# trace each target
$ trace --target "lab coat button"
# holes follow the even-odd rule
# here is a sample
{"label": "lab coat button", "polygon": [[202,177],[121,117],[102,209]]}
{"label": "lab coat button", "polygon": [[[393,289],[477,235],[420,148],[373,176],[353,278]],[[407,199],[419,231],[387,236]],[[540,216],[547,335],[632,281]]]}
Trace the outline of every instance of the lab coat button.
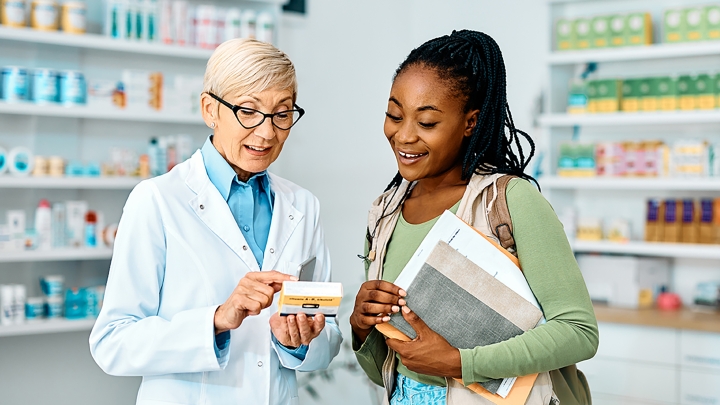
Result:
{"label": "lab coat button", "polygon": [[204,209],[204,205],[202,204],[200,204],[199,207],[202,211]]}
{"label": "lab coat button", "polygon": [[274,252],[275,252],[273,248],[270,248],[269,251],[272,255]]}
{"label": "lab coat button", "polygon": [[257,363],[258,367],[262,367],[263,364],[262,361],[260,361]]}
{"label": "lab coat button", "polygon": [[243,229],[245,232],[249,232],[250,228],[248,225],[245,225],[243,228]]}
{"label": "lab coat button", "polygon": [[245,251],[248,250],[248,246],[247,245],[242,245],[244,246],[242,247],[244,251],[245,249]]}
{"label": "lab coat button", "polygon": [[293,215],[289,215],[289,219],[292,220],[294,219]]}

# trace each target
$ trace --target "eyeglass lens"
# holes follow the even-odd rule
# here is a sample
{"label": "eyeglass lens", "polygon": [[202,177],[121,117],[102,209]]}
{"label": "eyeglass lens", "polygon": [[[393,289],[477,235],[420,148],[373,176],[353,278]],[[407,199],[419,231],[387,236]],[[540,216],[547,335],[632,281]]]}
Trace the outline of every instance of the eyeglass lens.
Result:
{"label": "eyeglass lens", "polygon": [[[254,127],[260,125],[265,117],[262,113],[253,110],[240,108],[237,111],[236,115],[241,124],[246,127]],[[275,114],[272,117],[272,121],[275,126],[281,129],[289,129],[299,119],[300,115],[299,111],[295,110],[290,110]]]}

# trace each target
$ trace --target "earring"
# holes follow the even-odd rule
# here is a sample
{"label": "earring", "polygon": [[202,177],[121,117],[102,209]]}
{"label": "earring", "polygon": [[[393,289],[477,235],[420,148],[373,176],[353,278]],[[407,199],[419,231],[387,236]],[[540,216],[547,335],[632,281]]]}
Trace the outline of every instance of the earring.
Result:
{"label": "earring", "polygon": [[215,122],[212,122],[210,126],[211,129],[214,129],[216,126]]}

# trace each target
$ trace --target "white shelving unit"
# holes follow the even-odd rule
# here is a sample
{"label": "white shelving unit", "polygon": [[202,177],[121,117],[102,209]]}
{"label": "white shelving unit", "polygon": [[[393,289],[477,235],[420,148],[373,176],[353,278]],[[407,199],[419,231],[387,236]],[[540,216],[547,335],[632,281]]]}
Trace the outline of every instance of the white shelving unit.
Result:
{"label": "white shelving unit", "polygon": [[190,125],[205,125],[200,115],[175,114],[157,111],[129,111],[113,108],[108,108],[104,109],[95,107],[79,106],[67,106],[47,104],[48,105],[38,105],[30,103],[4,103],[0,102],[0,114],[8,114],[32,116],[79,118],[86,119],[107,120],[141,122],[158,123],[187,124]]}
{"label": "white shelving unit", "polygon": [[685,244],[679,243],[663,243],[631,242],[623,243],[604,241],[582,241],[577,240],[571,243],[571,245],[576,253],[602,253],[632,255],[660,257],[679,258],[710,259],[715,260],[720,259],[720,246],[714,245]]}
{"label": "white shelving unit", "polygon": [[7,175],[0,175],[0,189],[6,188],[9,189],[72,189],[95,190],[130,190],[138,184],[142,179],[135,177],[30,177],[26,177]]}
{"label": "white shelving unit", "polygon": [[35,335],[69,332],[73,332],[90,331],[95,323],[95,319],[80,319],[76,320],[60,319],[55,319],[51,320],[43,320],[14,325],[0,326],[0,337]]}
{"label": "white shelving unit", "polygon": [[112,256],[112,248],[60,248],[62,249],[40,250],[6,251],[0,252],[0,263],[17,262],[32,262],[55,261],[77,261],[100,260],[109,260]]}
{"label": "white shelving unit", "polygon": [[556,113],[546,114],[540,117],[540,124],[547,127],[569,127],[576,126],[599,127],[622,126],[667,125],[704,124],[720,124],[720,110],[697,111],[644,112],[629,113],[621,112],[616,113],[590,114],[574,114]]}
{"label": "white shelving unit", "polygon": [[720,42],[716,41],[710,41],[687,44],[656,44],[648,46],[638,47],[628,47],[604,49],[597,49],[574,51],[556,51],[551,53],[548,58],[549,65],[569,65],[588,62],[610,62],[641,61],[663,59],[670,59],[703,56],[711,56],[720,54]]}
{"label": "white shelving unit", "polygon": [[661,190],[694,191],[720,191],[720,178],[693,179],[673,178],[624,178],[604,177],[574,178],[550,176],[540,178],[540,185],[545,189],[568,189],[573,190],[577,189],[598,190],[646,190],[650,191]]}

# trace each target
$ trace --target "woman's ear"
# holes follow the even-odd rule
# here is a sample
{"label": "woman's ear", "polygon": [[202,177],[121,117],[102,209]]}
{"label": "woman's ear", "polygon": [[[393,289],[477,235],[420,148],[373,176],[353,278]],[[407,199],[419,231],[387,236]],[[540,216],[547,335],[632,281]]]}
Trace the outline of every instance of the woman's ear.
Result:
{"label": "woman's ear", "polygon": [[472,110],[466,114],[466,126],[464,134],[465,137],[468,137],[472,135],[472,132],[476,125],[477,125],[478,117],[480,111],[478,110]]}
{"label": "woman's ear", "polygon": [[213,128],[216,126],[218,117],[216,113],[217,109],[216,106],[216,102],[208,93],[204,92],[201,95],[201,111],[203,120],[208,127]]}

